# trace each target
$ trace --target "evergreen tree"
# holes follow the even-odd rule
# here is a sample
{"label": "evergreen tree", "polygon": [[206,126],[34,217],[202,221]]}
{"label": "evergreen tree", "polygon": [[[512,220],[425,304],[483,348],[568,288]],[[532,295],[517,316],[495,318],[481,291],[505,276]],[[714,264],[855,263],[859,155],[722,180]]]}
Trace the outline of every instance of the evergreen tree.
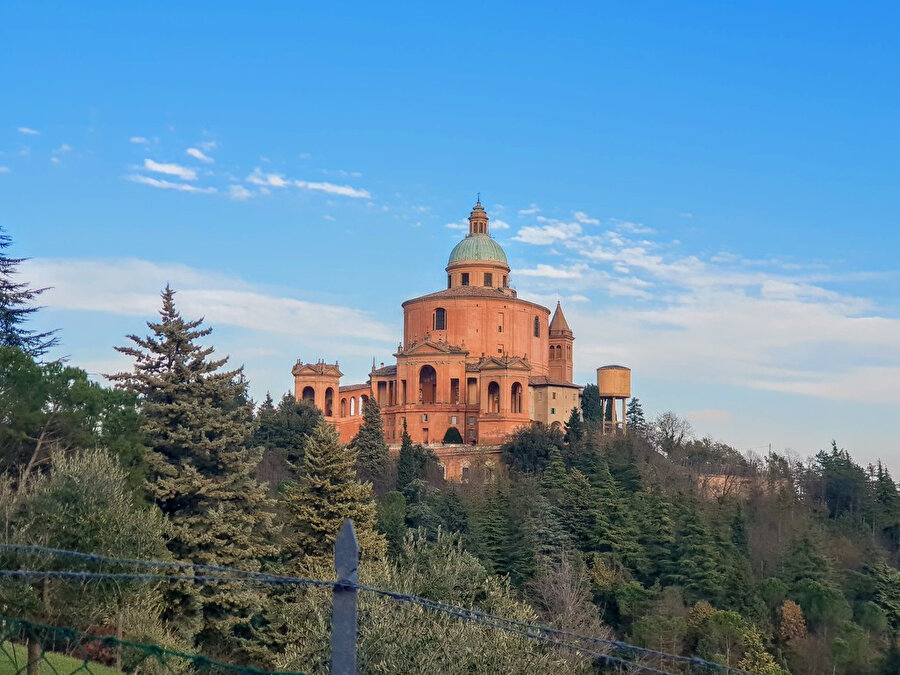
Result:
{"label": "evergreen tree", "polygon": [[584,430],[580,412],[578,407],[573,407],[568,420],[566,423],[565,440],[570,446],[578,444],[584,437]]}
{"label": "evergreen tree", "polygon": [[383,494],[388,488],[388,475],[390,463],[388,447],[384,439],[383,422],[378,404],[374,398],[368,398],[365,403],[363,409],[363,421],[356,436],[351,441],[350,446],[357,455],[357,477],[362,482],[371,482],[374,487],[376,494]]}
{"label": "evergreen tree", "polygon": [[376,531],[376,506],[372,496],[371,484],[359,482],[356,477],[356,455],[351,449],[340,443],[337,431],[323,419],[306,442],[302,466],[298,468],[299,477],[296,484],[288,484],[283,489],[284,509],[287,517],[285,552],[297,564],[306,556],[331,557],[339,528],[347,517],[353,520],[360,551],[364,557],[383,555],[386,545],[384,537]]}
{"label": "evergreen tree", "polygon": [[25,328],[24,323],[40,308],[30,304],[48,288],[30,288],[28,283],[16,281],[17,267],[27,259],[9,257],[5,252],[12,244],[12,238],[0,228],[0,346],[14,347],[20,349],[35,358],[39,358],[59,342],[55,335],[56,331],[39,332]]}
{"label": "evergreen tree", "polygon": [[582,409],[583,420],[589,424],[595,426],[599,426],[602,422],[603,414],[597,384],[587,384],[582,391],[581,407]]}
{"label": "evergreen tree", "polygon": [[[167,286],[162,295],[163,305],[159,322],[148,322],[151,334],[146,337],[127,336],[134,346],[116,348],[134,359],[134,371],[110,376],[120,386],[138,395],[144,417],[143,431],[150,449],[147,455],[149,496],[171,523],[168,549],[176,560],[254,570],[274,555],[272,505],[263,486],[253,477],[261,454],[246,445],[252,431],[252,404],[248,401],[241,369],[223,370],[228,358],[213,359],[213,348],[200,346],[196,341],[211,334],[211,328],[202,328],[202,320],[186,321],[175,308],[174,291]],[[167,609],[164,618],[184,635],[197,630],[198,645],[207,652],[240,660],[248,642],[252,642],[252,620],[263,604],[262,592],[242,584],[203,587],[195,584],[170,584],[167,588]]]}
{"label": "evergreen tree", "polygon": [[512,529],[508,514],[509,504],[506,492],[498,489],[476,510],[470,538],[472,548],[489,572],[498,573],[509,572],[513,545]]}
{"label": "evergreen tree", "polygon": [[527,426],[520,427],[511,434],[505,444],[501,448],[502,457],[504,461],[510,468],[523,473],[530,473],[542,471],[550,461],[551,456],[554,451],[561,452],[565,449],[564,435],[561,431],[538,423]]}
{"label": "evergreen tree", "polygon": [[398,457],[397,464],[397,472],[396,489],[401,492],[416,478],[417,472],[417,463],[415,449],[411,439],[404,424],[404,427],[401,438],[401,446]]}
{"label": "evergreen tree", "polygon": [[626,420],[629,430],[634,433],[640,435],[645,435],[648,431],[648,425],[639,399],[633,396],[627,405],[626,414]]}

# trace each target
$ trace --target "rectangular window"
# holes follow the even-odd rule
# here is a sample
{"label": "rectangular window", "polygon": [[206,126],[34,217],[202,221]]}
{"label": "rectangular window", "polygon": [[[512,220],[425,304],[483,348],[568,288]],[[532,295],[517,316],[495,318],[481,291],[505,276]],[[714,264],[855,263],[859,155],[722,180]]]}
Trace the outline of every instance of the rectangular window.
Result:
{"label": "rectangular window", "polygon": [[484,276],[484,285],[485,287],[489,287],[493,286],[493,284],[492,273],[485,273]]}
{"label": "rectangular window", "polygon": [[503,346],[502,344],[498,344],[497,349],[498,354],[503,354]]}
{"label": "rectangular window", "polygon": [[461,285],[464,286],[468,286],[469,284],[469,273],[461,273]]}
{"label": "rectangular window", "polygon": [[422,419],[423,422],[428,422],[428,414],[423,414]]}
{"label": "rectangular window", "polygon": [[448,274],[447,279],[447,288],[451,288],[451,282],[452,278],[450,274]]}
{"label": "rectangular window", "polygon": [[498,325],[498,333],[502,333],[503,331],[503,327],[502,325]]}
{"label": "rectangular window", "polygon": [[551,408],[551,414],[555,414],[555,408]]}
{"label": "rectangular window", "polygon": [[474,416],[470,416],[468,419],[468,424],[471,425],[475,425],[476,421],[476,419]]}
{"label": "rectangular window", "polygon": [[451,416],[451,423],[452,425],[456,425],[458,423],[457,420],[458,420],[457,416]]}

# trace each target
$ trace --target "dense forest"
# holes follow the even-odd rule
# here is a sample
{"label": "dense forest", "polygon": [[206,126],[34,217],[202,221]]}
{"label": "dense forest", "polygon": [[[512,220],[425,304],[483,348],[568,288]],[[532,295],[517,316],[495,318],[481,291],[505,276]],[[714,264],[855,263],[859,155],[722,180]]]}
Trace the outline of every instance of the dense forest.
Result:
{"label": "dense forest", "polygon": [[[361,582],[583,634],[620,639],[658,651],[699,657],[755,673],[900,673],[900,491],[885,465],[861,466],[837,443],[811,457],[743,455],[726,444],[696,436],[686,421],[669,412],[647,421],[636,398],[628,405],[629,434],[601,437],[601,407],[595,386],[584,387],[583,413],[573,410],[566,428],[521,427],[502,448],[503,467],[474,466],[465,483],[444,482],[434,452],[405,438],[396,457],[385,443],[377,404],[368,401],[360,433],[345,446],[315,408],[286,396],[253,403],[244,372],[208,346],[211,328],[179,314],[173,289],[164,289],[159,316],[117,348],[133,365],[102,386],[74,365],[45,358],[59,336],[27,328],[41,292],[16,277],[19,260],[5,254],[11,242],[0,231],[0,543],[34,544],[127,558],[164,559],[333,580],[332,550],[339,524],[353,517],[362,554]],[[189,583],[28,581],[0,580],[1,614],[120,636],[265,669],[328,672],[330,589]],[[510,635],[377,598],[361,597],[360,672],[600,672],[602,665]],[[91,562],[2,553],[3,568],[90,569]]]}

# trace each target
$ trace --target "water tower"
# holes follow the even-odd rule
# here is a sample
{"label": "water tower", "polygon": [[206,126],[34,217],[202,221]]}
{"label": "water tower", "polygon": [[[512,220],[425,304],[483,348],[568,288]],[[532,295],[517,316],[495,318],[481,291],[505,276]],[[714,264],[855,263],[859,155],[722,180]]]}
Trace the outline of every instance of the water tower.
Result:
{"label": "water tower", "polygon": [[626,429],[626,411],[627,399],[631,397],[631,369],[626,367],[617,365],[610,365],[597,368],[597,383],[601,405],[603,423],[602,428],[602,434],[624,433]]}

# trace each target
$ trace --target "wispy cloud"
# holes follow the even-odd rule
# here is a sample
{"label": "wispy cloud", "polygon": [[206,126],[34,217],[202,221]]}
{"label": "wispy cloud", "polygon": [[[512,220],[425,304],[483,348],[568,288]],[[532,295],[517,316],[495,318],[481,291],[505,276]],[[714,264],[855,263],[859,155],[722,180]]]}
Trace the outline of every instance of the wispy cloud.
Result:
{"label": "wispy cloud", "polygon": [[135,144],[148,144],[149,142],[147,138],[142,136],[133,136],[129,138],[129,142]]}
{"label": "wispy cloud", "polygon": [[299,180],[295,180],[294,185],[299,188],[314,191],[320,191],[330,194],[354,198],[360,198],[367,199],[371,198],[371,193],[366,190],[344,185],[339,185],[327,182],[314,182]]}
{"label": "wispy cloud", "polygon": [[210,164],[216,161],[211,157],[207,155],[201,150],[197,148],[191,147],[186,150],[186,154],[202,162]]}
{"label": "wispy cloud", "polygon": [[190,180],[192,181],[197,179],[197,174],[195,170],[184,166],[173,163],[160,163],[148,158],[144,162],[143,166],[147,170],[168,175],[175,176],[184,180]]}
{"label": "wispy cloud", "polygon": [[64,143],[56,149],[55,152],[60,154],[64,154],[69,152],[73,149],[72,148],[69,144],[65,143]]}
{"label": "wispy cloud", "polygon": [[529,207],[518,210],[518,215],[532,215],[541,211],[537,204],[532,203]]}
{"label": "wispy cloud", "polygon": [[137,183],[161,189],[169,189],[191,193],[203,193],[207,194],[217,192],[216,188],[212,187],[207,187],[203,188],[188,184],[171,182],[137,174],[126,176],[127,180]]}
{"label": "wispy cloud", "polygon": [[255,185],[281,188],[286,187],[291,183],[282,175],[275,173],[264,173],[258,166],[254,170],[246,179],[250,183]]}
{"label": "wispy cloud", "polygon": [[537,267],[530,269],[516,269],[514,274],[518,276],[531,277],[536,277],[552,279],[580,279],[589,268],[588,264],[578,264],[566,267],[562,266],[554,266],[542,263],[535,266]]}
{"label": "wispy cloud", "polygon": [[200,148],[204,151],[209,152],[217,148],[218,144],[216,140],[208,140],[198,144]]}
{"label": "wispy cloud", "polygon": [[521,228],[513,238],[513,240],[536,245],[549,245],[562,240],[570,240],[582,232],[581,226],[576,222],[569,223],[562,221],[538,216],[537,220],[545,224],[538,226],[528,226]]}
{"label": "wispy cloud", "polygon": [[25,126],[21,126],[17,128],[18,132],[25,135],[39,135],[40,133],[39,131],[29,127]]}
{"label": "wispy cloud", "polygon": [[240,201],[244,201],[253,197],[253,193],[244,186],[237,184],[233,184],[229,186],[228,193],[231,198]]}
{"label": "wispy cloud", "polygon": [[510,227],[509,223],[503,220],[499,219],[492,219],[490,222],[490,228],[496,230],[502,230],[509,229]]}
{"label": "wispy cloud", "polygon": [[585,212],[581,211],[574,211],[573,217],[580,223],[584,224],[599,225],[601,220],[595,218],[589,217]]}
{"label": "wispy cloud", "polygon": [[0,166],[0,173],[10,173],[11,170],[10,167],[6,166]]}

